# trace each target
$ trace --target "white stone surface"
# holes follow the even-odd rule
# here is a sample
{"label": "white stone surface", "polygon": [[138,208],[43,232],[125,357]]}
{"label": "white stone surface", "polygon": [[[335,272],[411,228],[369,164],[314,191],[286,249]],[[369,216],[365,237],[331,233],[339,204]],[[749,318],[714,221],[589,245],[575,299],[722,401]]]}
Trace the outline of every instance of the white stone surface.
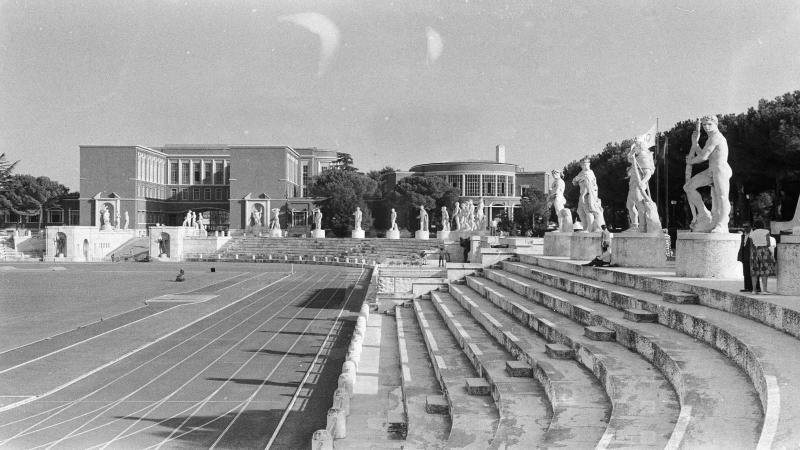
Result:
{"label": "white stone surface", "polygon": [[741,263],[736,260],[740,244],[740,235],[732,233],[715,233],[679,232],[676,244],[676,275],[680,277],[701,278],[728,278],[732,279],[741,278],[742,274]]}
{"label": "white stone surface", "polygon": [[634,232],[626,233],[617,233],[612,240],[612,263],[624,267],[665,267],[667,262],[666,251],[666,241],[667,237],[662,233],[642,233]]}
{"label": "white stone surface", "polygon": [[546,232],[543,241],[543,256],[570,256],[570,249],[572,232]]}
{"label": "white stone surface", "polygon": [[389,239],[400,239],[400,231],[396,229],[392,230],[391,229],[386,232],[386,238]]}
{"label": "white stone surface", "polygon": [[444,240],[449,240],[450,238],[450,231],[437,231],[436,235],[437,237],[437,239]]}
{"label": "white stone surface", "polygon": [[363,239],[365,236],[365,231],[362,229],[357,229],[352,231],[352,238],[361,239]]}
{"label": "white stone surface", "polygon": [[430,232],[426,231],[419,230],[415,232],[415,238],[418,239],[426,240],[429,239],[429,233]]}
{"label": "white stone surface", "polygon": [[784,295],[800,295],[800,236],[781,236],[781,242],[777,246],[777,293]]}
{"label": "white stone surface", "polygon": [[325,238],[325,231],[322,229],[313,229],[311,233],[313,238]]}
{"label": "white stone surface", "polygon": [[601,248],[602,236],[600,232],[573,232],[570,241],[570,260],[590,261],[601,254]]}

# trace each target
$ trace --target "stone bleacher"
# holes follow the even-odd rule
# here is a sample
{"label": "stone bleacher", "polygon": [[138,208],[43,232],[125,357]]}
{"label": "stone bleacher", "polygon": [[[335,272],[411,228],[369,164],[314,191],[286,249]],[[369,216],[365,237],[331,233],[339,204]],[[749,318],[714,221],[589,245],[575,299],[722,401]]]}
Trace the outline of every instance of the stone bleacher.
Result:
{"label": "stone bleacher", "polygon": [[233,239],[220,250],[221,257],[232,257],[236,255],[254,256],[266,258],[269,254],[274,258],[288,256],[290,260],[299,256],[308,259],[313,256],[319,257],[342,258],[353,258],[364,259],[368,262],[374,261],[386,263],[421,262],[421,255],[425,254],[425,259],[434,259],[440,241],[436,240],[402,239],[394,240],[382,238],[370,238],[360,239],[344,238],[328,239],[298,238],[241,237]]}
{"label": "stone bleacher", "polygon": [[[796,448],[800,438],[800,365],[794,357],[800,349],[800,308],[786,301],[748,297],[676,278],[673,274],[589,267],[558,258],[520,255],[414,300],[411,315],[403,308],[396,309],[398,319],[402,313],[401,362],[405,375],[403,399],[408,404],[408,444],[428,448],[612,448]],[[449,414],[452,426],[446,436],[414,431],[424,423],[424,414]],[[398,444],[396,440],[383,441],[376,435],[375,445]],[[347,438],[341,440],[342,448],[348,448]],[[441,395],[430,386],[439,384]]]}

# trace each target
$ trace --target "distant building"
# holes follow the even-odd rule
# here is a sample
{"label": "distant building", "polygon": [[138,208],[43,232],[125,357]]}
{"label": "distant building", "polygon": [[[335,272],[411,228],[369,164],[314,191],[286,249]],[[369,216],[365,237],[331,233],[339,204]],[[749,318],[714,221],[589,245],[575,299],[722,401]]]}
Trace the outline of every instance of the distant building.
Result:
{"label": "distant building", "polygon": [[336,152],[311,148],[294,148],[286,146],[172,145],[162,147],[85,145],[80,147],[80,226],[99,226],[104,209],[108,210],[112,227],[123,226],[125,213],[129,215],[129,228],[142,229],[158,223],[173,226],[181,225],[188,211],[200,212],[207,222],[209,230],[243,229],[249,226],[253,209],[258,210],[264,223],[269,220],[269,209],[280,208],[287,213],[280,220],[289,225],[306,225],[314,200],[306,195],[311,178],[319,174],[337,159]]}

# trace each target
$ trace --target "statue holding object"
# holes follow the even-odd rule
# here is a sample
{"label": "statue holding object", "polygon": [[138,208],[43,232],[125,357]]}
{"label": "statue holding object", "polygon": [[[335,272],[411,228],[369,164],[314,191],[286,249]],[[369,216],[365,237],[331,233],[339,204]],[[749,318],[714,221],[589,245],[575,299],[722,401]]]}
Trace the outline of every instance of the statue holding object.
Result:
{"label": "statue holding object", "polygon": [[581,162],[582,171],[572,180],[573,185],[578,185],[580,188],[580,193],[577,211],[582,225],[585,231],[590,232],[599,232],[604,222],[602,205],[598,195],[598,188],[596,178],[590,167],[590,160],[586,156]]}
{"label": "statue holding object", "polygon": [[359,207],[356,207],[356,209],[354,213],[353,213],[355,225],[354,229],[357,230],[362,230],[361,225],[363,214]]}
{"label": "statue holding object", "polygon": [[553,208],[557,218],[559,232],[572,232],[573,226],[571,211],[565,208],[566,200],[564,195],[565,185],[561,171],[555,169],[551,171],[553,178],[553,182],[551,185],[551,190],[547,200],[547,206],[548,216],[551,205]]}
{"label": "statue holding object", "polygon": [[630,163],[628,170],[629,184],[629,190],[626,204],[631,225],[627,231],[654,233],[661,230],[661,225],[656,204],[652,199],[649,189],[649,181],[655,170],[655,166],[652,154],[645,146],[643,137],[637,137],[627,153],[627,158]]}
{"label": "statue holding object", "polygon": [[441,209],[442,231],[450,231],[450,218],[446,206],[442,206]]}
{"label": "statue holding object", "polygon": [[455,221],[455,229],[456,231],[460,231],[462,227],[461,218],[462,220],[462,213],[461,209],[460,204],[457,200],[454,205],[453,212],[453,218]]}
{"label": "statue holding object", "polygon": [[423,205],[420,205],[419,210],[419,214],[418,218],[420,219],[420,231],[425,231],[425,232],[429,231],[429,219],[428,214],[425,209]]}
{"label": "statue holding object", "polygon": [[[728,148],[727,141],[718,128],[718,120],[716,116],[708,115],[698,120],[694,131],[691,136],[692,146],[686,158],[686,174],[687,180],[684,187],[693,217],[690,227],[695,232],[727,233],[731,208],[729,198],[730,179],[732,175],[732,170],[727,161],[728,157]],[[697,188],[711,185],[712,207],[710,213],[706,207]],[[691,177],[692,165],[701,163],[707,160],[710,166],[705,170]],[[700,129],[701,125],[708,135],[708,139],[703,147],[699,146]]]}
{"label": "statue holding object", "polygon": [[272,217],[270,221],[269,229],[272,230],[281,230],[280,224],[279,220],[280,210],[279,208],[273,208],[272,211]]}

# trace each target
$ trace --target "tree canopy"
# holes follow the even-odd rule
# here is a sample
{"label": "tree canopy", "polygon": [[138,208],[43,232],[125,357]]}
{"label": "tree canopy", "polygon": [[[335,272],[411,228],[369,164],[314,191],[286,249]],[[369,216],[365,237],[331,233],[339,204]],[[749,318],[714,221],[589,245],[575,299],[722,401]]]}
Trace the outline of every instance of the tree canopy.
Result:
{"label": "tree canopy", "polygon": [[44,210],[57,206],[59,200],[67,195],[69,191],[67,187],[45,176],[35,177],[31,175],[12,175],[8,182],[6,191],[0,192],[0,205],[19,215],[39,215],[39,228],[41,228]]}
{"label": "tree canopy", "polygon": [[14,168],[18,162],[10,162],[6,160],[5,152],[0,155],[0,192],[3,192],[8,184],[12,176],[12,172]]}
{"label": "tree canopy", "polygon": [[443,179],[439,177],[411,176],[399,181],[393,191],[388,194],[387,198],[390,205],[395,208],[398,215],[398,225],[406,224],[406,228],[413,230],[418,229],[418,222],[412,219],[416,218],[419,206],[424,206],[428,212],[431,224],[441,223],[441,207],[445,206],[449,208],[459,199],[460,191],[452,186]]}
{"label": "tree canopy", "polygon": [[361,208],[363,214],[362,221],[362,228],[367,231],[372,225],[372,216],[366,202],[367,198],[375,195],[377,188],[377,182],[373,179],[362,173],[352,170],[328,170],[316,177],[310,189],[310,196],[324,198],[316,203],[320,208],[323,214],[323,227],[331,229],[338,236],[345,236],[352,226],[354,220],[352,216],[357,207]]}

